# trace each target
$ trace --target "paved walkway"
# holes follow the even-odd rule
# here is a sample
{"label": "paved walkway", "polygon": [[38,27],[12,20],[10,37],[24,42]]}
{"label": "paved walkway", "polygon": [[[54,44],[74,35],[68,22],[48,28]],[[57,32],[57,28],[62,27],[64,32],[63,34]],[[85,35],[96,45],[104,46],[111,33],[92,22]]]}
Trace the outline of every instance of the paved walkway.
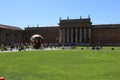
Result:
{"label": "paved walkway", "polygon": [[[28,51],[41,50],[61,50],[63,48],[48,48],[40,49],[36,49],[28,48],[30,49],[20,50],[23,51]],[[15,49],[11,50],[0,51],[0,53],[7,52],[19,52],[19,50]]]}

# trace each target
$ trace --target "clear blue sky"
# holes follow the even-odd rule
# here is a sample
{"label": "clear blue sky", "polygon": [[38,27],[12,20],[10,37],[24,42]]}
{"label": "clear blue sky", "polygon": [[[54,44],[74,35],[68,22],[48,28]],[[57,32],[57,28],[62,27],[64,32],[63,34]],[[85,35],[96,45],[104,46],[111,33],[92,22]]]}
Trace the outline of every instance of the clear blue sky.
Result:
{"label": "clear blue sky", "polygon": [[80,18],[81,15],[83,18],[87,18],[89,14],[91,16],[91,20],[93,23],[94,24],[113,24],[120,23],[120,0],[1,0],[0,3],[0,24],[4,24],[8,25],[17,26],[23,28],[28,26],[28,25],[32,26],[36,26],[38,24],[41,26],[50,26],[57,25],[59,22],[59,17],[63,18],[61,19],[66,19],[67,17],[68,16],[73,19],[76,18]]}

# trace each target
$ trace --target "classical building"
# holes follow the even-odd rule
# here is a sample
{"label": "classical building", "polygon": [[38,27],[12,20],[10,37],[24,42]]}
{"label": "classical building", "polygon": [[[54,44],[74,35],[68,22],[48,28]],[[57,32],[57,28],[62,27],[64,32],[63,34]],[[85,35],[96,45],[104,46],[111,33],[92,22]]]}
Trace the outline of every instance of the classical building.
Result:
{"label": "classical building", "polygon": [[25,41],[24,36],[25,38],[24,30],[20,28],[12,26],[0,24],[0,44],[4,44],[17,43],[24,42]]}
{"label": "classical building", "polygon": [[60,20],[59,26],[60,24],[59,28],[60,26],[59,31],[60,35],[59,36],[59,42],[68,43],[69,44],[70,43],[74,43],[78,44],[79,42],[79,44],[84,43],[90,43],[91,38],[91,34],[92,22],[91,23],[90,18],[85,18],[87,19],[74,19]]}
{"label": "classical building", "polygon": [[73,19],[69,19],[69,18],[65,20],[61,20],[60,18],[59,28],[60,26],[59,31],[59,42],[68,43],[66,44],[72,43],[81,45],[84,44],[96,44],[100,43],[106,45],[116,45],[120,44],[120,24],[110,24],[96,25],[92,25],[91,19],[89,17],[87,18]]}
{"label": "classical building", "polygon": [[92,32],[91,35],[91,42],[95,44],[99,42],[103,43],[101,44],[112,45],[116,45],[120,44],[120,24],[105,24],[101,25],[92,25],[91,32]]}
{"label": "classical building", "polygon": [[54,43],[71,44],[81,45],[90,44],[96,44],[100,43],[104,45],[120,45],[120,24],[108,24],[92,25],[91,18],[89,17],[87,18],[72,19],[66,18],[68,19],[62,19],[60,18],[59,22],[59,26],[54,26],[42,27],[36,26],[38,27],[29,27],[29,26],[24,29],[19,28],[17,27],[5,25],[0,24],[0,44],[9,43],[13,42],[14,43],[23,43],[28,42],[29,44],[30,38],[31,36],[35,34],[40,34],[44,39],[44,43]]}

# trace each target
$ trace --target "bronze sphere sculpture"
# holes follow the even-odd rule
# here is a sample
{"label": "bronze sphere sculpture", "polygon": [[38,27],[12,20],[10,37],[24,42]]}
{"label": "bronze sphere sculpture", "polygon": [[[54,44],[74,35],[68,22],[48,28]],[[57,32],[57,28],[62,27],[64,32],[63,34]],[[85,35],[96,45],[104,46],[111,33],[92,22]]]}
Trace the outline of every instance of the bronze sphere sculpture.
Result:
{"label": "bronze sphere sculpture", "polygon": [[41,35],[37,34],[33,35],[30,39],[30,43],[33,48],[38,49],[41,47],[42,47],[43,41],[43,37]]}

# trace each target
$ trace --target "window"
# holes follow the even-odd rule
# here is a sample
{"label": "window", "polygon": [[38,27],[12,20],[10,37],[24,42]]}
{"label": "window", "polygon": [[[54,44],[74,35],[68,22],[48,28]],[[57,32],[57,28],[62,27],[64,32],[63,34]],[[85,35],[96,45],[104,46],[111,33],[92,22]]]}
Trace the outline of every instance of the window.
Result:
{"label": "window", "polygon": [[6,36],[9,36],[9,33],[6,33]]}
{"label": "window", "polygon": [[14,36],[17,37],[19,35],[15,33]]}

